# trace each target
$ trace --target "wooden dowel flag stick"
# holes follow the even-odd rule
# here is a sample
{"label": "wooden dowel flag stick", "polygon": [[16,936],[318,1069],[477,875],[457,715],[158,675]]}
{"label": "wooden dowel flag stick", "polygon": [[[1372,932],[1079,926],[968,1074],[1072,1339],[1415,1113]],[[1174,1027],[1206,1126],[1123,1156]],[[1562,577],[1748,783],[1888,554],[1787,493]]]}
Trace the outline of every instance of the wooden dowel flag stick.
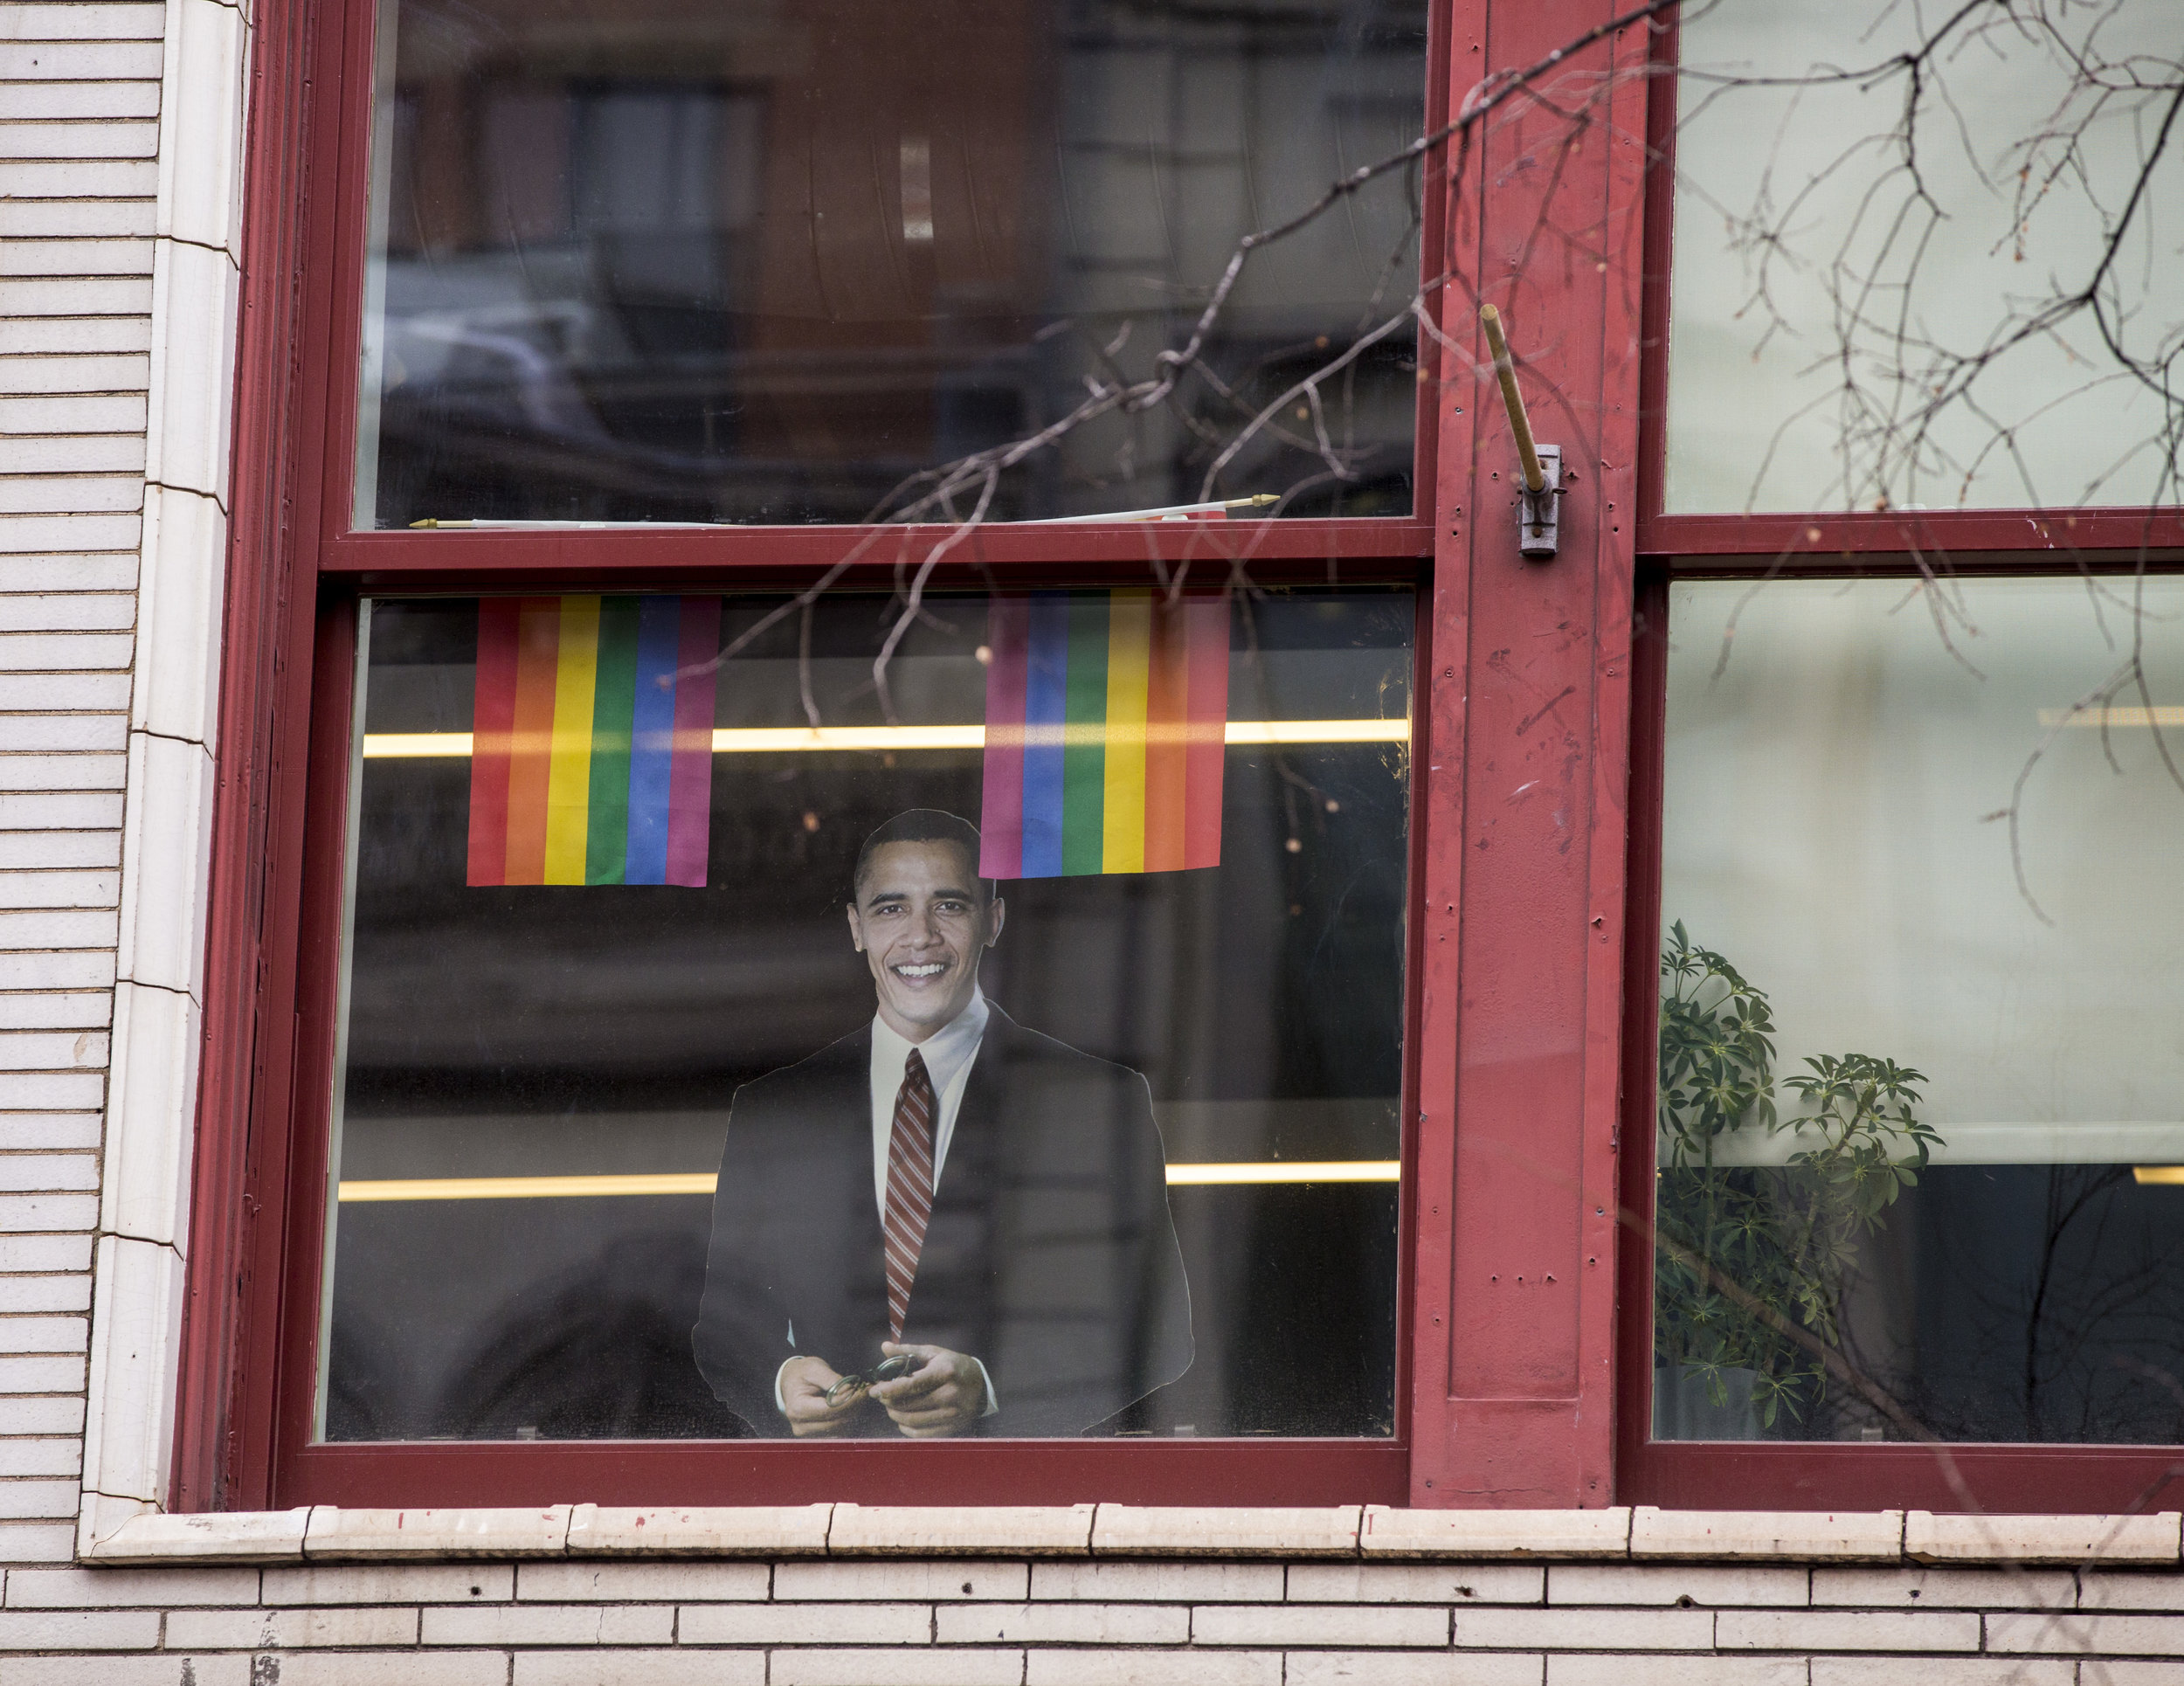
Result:
{"label": "wooden dowel flag stick", "polygon": [[1520,456],[1526,489],[1536,495],[1545,489],[1546,480],[1517,383],[1498,311],[1491,303],[1481,307],[1480,317],[1487,337]]}

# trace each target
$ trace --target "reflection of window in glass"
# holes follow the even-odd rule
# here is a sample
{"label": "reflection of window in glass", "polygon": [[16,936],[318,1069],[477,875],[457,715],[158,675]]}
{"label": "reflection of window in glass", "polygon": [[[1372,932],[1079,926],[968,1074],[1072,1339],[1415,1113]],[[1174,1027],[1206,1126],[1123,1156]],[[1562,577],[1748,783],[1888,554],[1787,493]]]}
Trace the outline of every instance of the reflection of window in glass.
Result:
{"label": "reflection of window in glass", "polygon": [[[2160,6],[2043,7],[2036,26],[2012,12],[1830,0],[1725,0],[1683,11],[1680,36],[1665,508],[1669,512],[2125,504],[2175,500],[2174,363],[2184,311],[2184,273],[2164,211],[2184,197],[2184,158],[2161,142],[2175,84],[2177,19]],[[1917,93],[1890,57],[1930,42]],[[2099,279],[2098,313],[2072,304]]]}
{"label": "reflection of window in glass", "polygon": [[[786,1432],[762,1388],[784,1359],[730,1359],[743,1306],[763,1344],[788,1335],[757,1315],[776,1289],[713,1261],[708,1301],[708,1244],[732,1109],[782,1092],[784,1073],[873,1025],[876,981],[844,917],[861,843],[906,809],[987,819],[983,749],[991,680],[1013,658],[982,598],[938,598],[890,662],[891,724],[872,688],[885,600],[847,594],[819,602],[805,663],[791,615],[721,666],[696,744],[674,700],[647,699],[646,678],[750,632],[778,599],[570,598],[480,600],[379,600],[367,616],[342,1068],[335,1090],[335,1207],[320,1424],[330,1441],[710,1436]],[[1100,1074],[1098,1108],[1067,1134],[1127,1147],[1113,1120],[1147,1102],[1165,1170],[1145,1179],[1106,1150],[1061,1168],[1006,1148],[1086,1100],[1075,1079],[978,1123],[979,1066],[970,1068],[935,1197],[929,1249],[1011,1289],[1015,1313],[963,1317],[960,1348],[990,1365],[999,1408],[978,1433],[1384,1435],[1393,1433],[1412,592],[1355,589],[1270,593],[1227,612],[1228,671],[1217,867],[1005,880],[1005,921],[974,974],[996,1017],[977,1059],[999,1058],[1002,1019]],[[1069,722],[1141,719],[1152,745],[1170,715],[1150,592],[1035,605],[1029,667],[1063,646],[1079,684],[1046,675]],[[799,1247],[841,1252],[880,1236],[868,1084],[858,1068],[848,1151],[800,1162],[738,1233],[778,1215]],[[690,757],[707,765],[699,888],[639,881],[643,811],[687,821],[668,786]],[[1175,1299],[1137,1266],[1140,1228],[1171,1222],[1187,1293],[1187,1368],[1173,1379]],[[572,699],[589,707],[586,792],[556,798]],[[513,748],[499,807],[479,807],[472,762],[496,729]],[[589,667],[522,667],[522,642],[549,623]],[[1158,1384],[1078,1422],[1066,1413],[1120,1374]],[[738,1199],[779,1182],[776,1159],[731,1153]],[[519,809],[547,815],[538,860],[514,868]],[[1092,728],[1055,729],[1061,791]],[[1087,614],[1116,628],[1082,683]],[[818,1353],[844,1375],[876,1365],[877,1348]],[[479,663],[511,660],[502,708]],[[513,768],[542,729],[540,780]],[[830,735],[809,739],[806,683]],[[799,1353],[824,1338],[811,1317],[796,1329]],[[627,848],[585,847],[605,825]]]}
{"label": "reflection of window in glass", "polygon": [[[1423,0],[1357,0],[1330,11],[1255,3],[1216,13],[1163,6],[835,3],[784,9],[763,1],[639,14],[587,3],[439,10],[418,0],[387,0],[381,11],[374,247],[366,299],[356,525],[487,518],[764,522],[854,521],[901,506],[903,477],[1039,431],[1084,402],[1088,381],[1146,378],[1158,352],[1186,339],[1240,237],[1297,212],[1337,178],[1415,140],[1425,118]],[[992,512],[999,519],[1094,514],[1269,493],[1292,494],[1281,514],[1406,514],[1410,507],[1416,332],[1378,340],[1324,395],[1337,476],[1315,449],[1314,427],[1285,412],[1205,490],[1220,446],[1288,386],[1406,307],[1417,283],[1418,176],[1396,171],[1252,259],[1178,408],[1101,417],[1010,473]]]}
{"label": "reflection of window in glass", "polygon": [[[1920,591],[1902,581],[1687,582],[1671,586],[1663,835],[1662,1074],[1655,1433],[1659,1439],[1896,1440],[1904,1427],[1842,1372],[1825,1374],[1807,1337],[1833,1347],[1910,1420],[1953,1441],[2156,1442],[2184,1436],[2184,1056],[2175,1029],[2184,1008],[2184,899],[2173,863],[2183,796],[2164,761],[2184,723],[2174,681],[2184,658],[2184,584],[1978,578]],[[2116,680],[2138,631],[2154,703]],[[2004,813],[2024,776],[2015,832]]]}

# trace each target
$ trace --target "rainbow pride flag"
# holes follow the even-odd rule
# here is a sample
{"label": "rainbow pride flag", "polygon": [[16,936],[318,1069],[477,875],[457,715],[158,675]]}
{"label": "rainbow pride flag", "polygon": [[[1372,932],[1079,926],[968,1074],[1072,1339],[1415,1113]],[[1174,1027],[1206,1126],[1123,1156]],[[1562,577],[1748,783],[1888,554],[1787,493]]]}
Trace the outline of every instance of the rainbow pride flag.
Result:
{"label": "rainbow pride flag", "polygon": [[480,599],[467,881],[480,885],[673,884],[702,888],[707,874],[715,681],[713,673],[676,674],[717,655],[722,608],[720,598],[571,596]]}
{"label": "rainbow pride flag", "polygon": [[1229,606],[1220,596],[1168,597],[1145,587],[997,597],[990,604],[980,875],[1005,879],[1168,871],[1219,865],[1228,681]]}

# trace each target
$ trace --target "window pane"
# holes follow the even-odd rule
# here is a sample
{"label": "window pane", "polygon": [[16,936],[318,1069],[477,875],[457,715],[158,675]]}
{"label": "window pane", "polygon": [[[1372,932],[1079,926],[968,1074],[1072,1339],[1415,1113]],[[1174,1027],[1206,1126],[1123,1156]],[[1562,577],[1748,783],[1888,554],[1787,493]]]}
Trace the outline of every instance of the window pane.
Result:
{"label": "window pane", "polygon": [[[1241,237],[1298,214],[1342,176],[1402,151],[1424,124],[1426,0],[1353,0],[1314,10],[1272,0],[1217,8],[1087,0],[1027,6],[985,0],[724,0],[722,4],[382,1],[356,517],[359,528],[478,519],[804,523],[905,515],[932,487],[907,477],[1039,433],[1089,402],[1090,386],[1152,377],[1158,354],[1185,344]],[[1097,416],[1006,471],[989,515],[997,519],[1055,518],[1279,494],[1279,515],[1404,515],[1412,497],[1419,176],[1396,169],[1253,256],[1213,331],[1204,371],[1185,375],[1169,404]],[[1225,444],[1303,377],[1386,327],[1324,393],[1326,452],[1301,396],[1207,481]],[[976,505],[977,487],[924,515],[948,520]]]}
{"label": "window pane", "polygon": [[[1662,1439],[1897,1439],[1911,1421],[1947,1440],[2169,1442],[2184,1432],[2184,885],[2174,867],[2184,792],[2170,768],[2184,725],[2174,679],[2184,657],[2184,581],[1972,580],[1921,591],[1900,580],[1683,583],[1672,587],[1663,840],[1662,1076],[1655,1434]],[[1878,1406],[1847,1370],[1823,1374],[1818,1342],[1903,1413]],[[2142,649],[2152,701],[2129,679],[2133,646]]]}
{"label": "window pane", "polygon": [[[873,687],[893,612],[884,595],[822,598],[806,635],[778,598],[390,599],[368,605],[320,1423],[329,1441],[784,1435],[791,1358],[866,1372],[890,1333],[981,1361],[993,1398],[976,1433],[1387,1435],[1393,1427],[1412,591],[1364,588],[1159,602],[1147,591],[935,598],[888,664],[891,726]],[[896,1135],[939,1164],[915,1190],[896,1191]],[[899,1243],[916,1259],[904,1305],[893,1303],[886,1261]],[[867,1399],[847,1432],[893,1435],[892,1419]],[[870,833],[911,813],[867,858],[853,912],[852,878]],[[806,693],[829,726],[812,738]]]}
{"label": "window pane", "polygon": [[[2177,397],[2173,371],[2184,313],[2184,275],[2168,211],[2184,198],[2184,157],[2165,135],[2179,75],[2177,17],[2159,4],[1951,8],[1874,0],[1720,0],[1683,15],[1664,507],[1672,513],[2099,505],[2175,501]],[[1927,46],[1917,91],[1891,57]]]}

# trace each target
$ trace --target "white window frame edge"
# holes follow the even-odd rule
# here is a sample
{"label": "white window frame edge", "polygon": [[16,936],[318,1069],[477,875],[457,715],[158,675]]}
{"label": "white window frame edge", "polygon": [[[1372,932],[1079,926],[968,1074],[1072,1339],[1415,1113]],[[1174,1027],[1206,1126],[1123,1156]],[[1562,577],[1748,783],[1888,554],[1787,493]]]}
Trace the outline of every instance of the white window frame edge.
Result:
{"label": "white window frame edge", "polygon": [[167,0],[159,131],[145,479],[125,795],[116,981],[95,1254],[77,1554],[87,1561],[129,1518],[165,1510],[171,1468],[200,1047],[240,270],[240,226],[252,23],[238,6],[218,0]]}

